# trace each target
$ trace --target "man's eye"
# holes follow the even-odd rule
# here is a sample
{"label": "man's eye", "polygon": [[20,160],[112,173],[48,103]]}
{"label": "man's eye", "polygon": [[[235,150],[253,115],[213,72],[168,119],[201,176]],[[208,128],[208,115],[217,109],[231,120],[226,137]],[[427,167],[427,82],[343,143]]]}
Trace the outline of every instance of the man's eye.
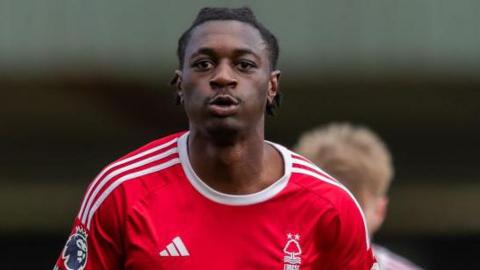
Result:
{"label": "man's eye", "polygon": [[249,61],[241,61],[237,64],[237,68],[241,71],[250,71],[251,69],[256,68],[256,65],[253,63]]}
{"label": "man's eye", "polygon": [[213,67],[213,63],[211,61],[207,60],[201,60],[193,63],[192,67],[197,70],[202,71],[208,70]]}

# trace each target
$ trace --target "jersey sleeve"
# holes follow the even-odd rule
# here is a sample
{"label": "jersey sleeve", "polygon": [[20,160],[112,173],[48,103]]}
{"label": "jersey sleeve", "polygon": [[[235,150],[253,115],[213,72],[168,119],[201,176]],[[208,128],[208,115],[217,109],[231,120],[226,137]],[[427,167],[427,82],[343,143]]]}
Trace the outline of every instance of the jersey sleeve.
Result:
{"label": "jersey sleeve", "polygon": [[360,208],[353,198],[347,192],[343,192],[336,203],[336,210],[331,216],[330,224],[332,229],[333,245],[331,256],[331,265],[330,269],[335,270],[375,270],[379,269],[374,256],[370,245],[365,221]]}
{"label": "jersey sleeve", "polygon": [[[88,220],[88,214],[83,220],[81,213],[75,218],[72,229],[67,241],[56,262],[54,270],[112,270],[123,269],[122,227],[122,208],[119,204],[118,194],[111,194],[101,205],[92,216],[91,220]],[[85,196],[84,200],[89,197]]]}
{"label": "jersey sleeve", "polygon": [[132,181],[127,180],[137,179],[138,173],[146,170],[152,161],[146,162],[153,154],[158,153],[171,146],[176,147],[176,141],[183,131],[154,141],[135,150],[111,163],[102,170],[88,187],[84,197],[78,214],[75,220],[69,237],[53,269],[70,270],[113,270],[124,269],[127,241],[125,236],[127,214],[132,207],[149,189],[146,185]]}

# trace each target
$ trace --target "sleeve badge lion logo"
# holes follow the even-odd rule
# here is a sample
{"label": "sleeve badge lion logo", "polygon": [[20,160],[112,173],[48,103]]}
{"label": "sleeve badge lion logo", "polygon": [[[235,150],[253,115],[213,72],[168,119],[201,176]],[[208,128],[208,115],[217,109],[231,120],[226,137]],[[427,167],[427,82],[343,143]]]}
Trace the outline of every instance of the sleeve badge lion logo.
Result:
{"label": "sleeve badge lion logo", "polygon": [[62,254],[62,257],[64,261],[64,264],[67,270],[83,270],[86,266],[88,250],[87,243],[87,234],[85,230],[78,226],[75,233],[71,235],[68,239]]}

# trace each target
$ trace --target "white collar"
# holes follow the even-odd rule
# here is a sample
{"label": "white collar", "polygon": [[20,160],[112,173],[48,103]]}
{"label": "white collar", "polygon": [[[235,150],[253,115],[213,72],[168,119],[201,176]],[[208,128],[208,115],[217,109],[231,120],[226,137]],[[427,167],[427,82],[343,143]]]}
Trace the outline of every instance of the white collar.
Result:
{"label": "white collar", "polygon": [[290,151],[284,147],[280,145],[267,141],[266,142],[270,144],[280,152],[282,156],[284,164],[284,172],[283,176],[269,186],[255,193],[242,195],[234,195],[220,192],[212,188],[202,181],[194,171],[191,165],[188,155],[188,150],[187,145],[189,132],[185,132],[178,140],[179,157],[184,171],[189,181],[198,192],[205,197],[213,201],[221,204],[238,206],[255,204],[263,202],[273,197],[282,191],[286,186],[290,178],[292,163]]}

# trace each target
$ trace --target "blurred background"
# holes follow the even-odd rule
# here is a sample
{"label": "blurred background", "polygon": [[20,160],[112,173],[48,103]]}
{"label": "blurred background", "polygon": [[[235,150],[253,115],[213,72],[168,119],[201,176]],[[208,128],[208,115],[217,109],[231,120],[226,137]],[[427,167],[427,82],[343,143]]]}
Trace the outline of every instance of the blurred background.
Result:
{"label": "blurred background", "polygon": [[479,269],[476,257],[480,249],[480,173],[478,169],[480,144],[480,3],[476,1],[425,0],[421,1],[286,1],[224,1],[30,0],[18,1],[0,0],[0,220],[0,251],[3,269],[51,269],[66,240],[86,186],[106,164],[153,139],[187,128],[187,122],[181,107],[175,106],[173,92],[168,83],[177,65],[175,53],[178,36],[189,26],[201,6],[251,6],[261,21],[276,34],[280,42],[281,89],[285,99],[276,116],[267,119],[267,138],[291,147],[303,131],[333,121],[349,121],[368,126],[380,134],[393,152],[396,174],[390,194],[390,207],[386,223],[375,240],[428,269]]}

